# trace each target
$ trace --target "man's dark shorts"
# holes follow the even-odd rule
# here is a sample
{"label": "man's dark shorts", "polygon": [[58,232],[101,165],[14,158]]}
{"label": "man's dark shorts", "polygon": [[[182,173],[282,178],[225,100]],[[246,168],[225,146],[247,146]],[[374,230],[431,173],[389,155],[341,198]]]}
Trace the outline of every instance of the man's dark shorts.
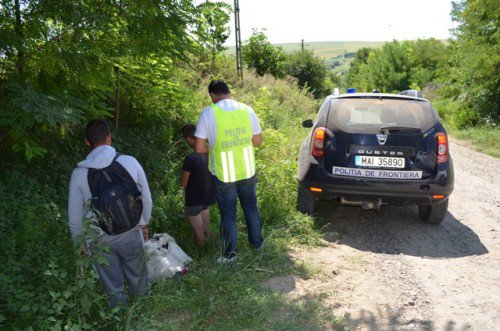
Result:
{"label": "man's dark shorts", "polygon": [[195,216],[199,215],[202,211],[209,208],[209,206],[207,205],[199,205],[197,206],[185,206],[185,211],[186,215],[191,216]]}

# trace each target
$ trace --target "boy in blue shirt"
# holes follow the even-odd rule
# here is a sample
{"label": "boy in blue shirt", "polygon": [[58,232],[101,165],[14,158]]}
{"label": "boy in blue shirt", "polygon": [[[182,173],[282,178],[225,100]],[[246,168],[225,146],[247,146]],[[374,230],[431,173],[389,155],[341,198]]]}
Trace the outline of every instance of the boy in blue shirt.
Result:
{"label": "boy in blue shirt", "polygon": [[[213,235],[209,227],[210,219],[209,206],[215,203],[215,190],[211,174],[208,169],[208,154],[200,154],[193,152],[184,159],[181,184],[184,189],[185,195],[185,211],[188,219],[195,233],[196,240],[199,247],[203,247],[207,243],[207,239]],[[183,138],[188,143],[190,147],[194,148],[196,126],[192,124],[187,124],[181,130]]]}

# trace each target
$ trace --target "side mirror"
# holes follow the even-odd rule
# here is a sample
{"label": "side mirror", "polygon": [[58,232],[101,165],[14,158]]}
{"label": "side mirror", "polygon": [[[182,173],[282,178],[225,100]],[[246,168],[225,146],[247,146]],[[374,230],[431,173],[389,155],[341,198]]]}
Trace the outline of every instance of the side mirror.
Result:
{"label": "side mirror", "polygon": [[302,122],[302,126],[305,128],[309,128],[313,127],[313,121],[311,119],[307,119],[309,120],[306,120]]}

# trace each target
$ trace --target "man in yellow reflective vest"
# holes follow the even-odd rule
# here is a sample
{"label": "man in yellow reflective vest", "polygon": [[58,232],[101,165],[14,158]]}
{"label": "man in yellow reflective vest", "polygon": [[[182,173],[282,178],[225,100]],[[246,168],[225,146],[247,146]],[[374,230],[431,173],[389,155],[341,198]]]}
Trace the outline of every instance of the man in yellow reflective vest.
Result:
{"label": "man in yellow reflective vest", "polygon": [[213,103],[201,112],[195,135],[195,152],[200,153],[209,153],[209,169],[214,177],[217,201],[221,216],[221,233],[224,246],[222,256],[218,258],[216,262],[223,263],[230,262],[236,259],[237,239],[237,196],[244,212],[250,244],[256,249],[260,249],[263,243],[262,232],[262,225],[257,205],[256,190],[255,161],[254,147],[260,146],[262,142],[262,130],[258,119],[251,107],[231,99],[231,93],[226,83],[216,79],[209,84],[208,91]]}

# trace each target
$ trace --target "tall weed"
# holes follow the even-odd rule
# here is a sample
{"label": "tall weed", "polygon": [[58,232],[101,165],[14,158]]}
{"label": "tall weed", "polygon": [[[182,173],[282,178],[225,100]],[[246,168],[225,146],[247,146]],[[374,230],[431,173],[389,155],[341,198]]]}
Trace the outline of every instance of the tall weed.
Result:
{"label": "tall weed", "polygon": [[[180,128],[188,122],[195,123],[201,110],[210,103],[206,89],[209,78],[190,77],[196,86],[189,94],[169,103],[173,108],[166,110],[159,109],[153,117],[140,119],[137,114],[123,114],[121,128],[112,132],[113,144],[119,152],[135,156],[144,167],[151,187],[154,204],[150,232],[169,232],[195,260],[191,274],[182,282],[166,281],[154,286],[153,293],[135,301],[123,315],[108,308],[104,294],[91,265],[98,261],[80,257],[70,238],[66,211],[68,182],[73,166],[89,152],[82,142],[83,128],[75,128],[58,137],[45,137],[54,142],[48,151],[43,163],[14,163],[0,172],[0,245],[4,258],[0,266],[0,326],[17,327],[87,329],[122,327],[136,329],[190,326],[194,328],[216,328],[291,325],[286,321],[273,321],[270,311],[284,308],[294,317],[298,311],[305,325],[318,315],[311,311],[285,303],[281,297],[260,287],[259,282],[273,275],[292,272],[294,267],[285,254],[289,243],[315,243],[319,238],[311,218],[295,212],[297,151],[307,132],[299,125],[304,119],[313,117],[319,104],[310,95],[299,88],[294,80],[276,80],[271,77],[256,77],[246,71],[243,84],[238,84],[228,76],[236,100],[246,103],[254,108],[262,124],[264,144],[256,151],[258,186],[258,202],[263,221],[266,246],[264,253],[256,255],[246,243],[246,226],[240,210],[238,216],[240,262],[234,267],[216,266],[215,259],[220,253],[220,240],[216,237],[205,251],[197,251],[192,232],[183,212],[183,193],[180,183],[183,158],[192,151],[180,138]],[[218,210],[212,206],[212,229],[218,234]],[[226,312],[227,304],[235,306],[233,313]]]}

